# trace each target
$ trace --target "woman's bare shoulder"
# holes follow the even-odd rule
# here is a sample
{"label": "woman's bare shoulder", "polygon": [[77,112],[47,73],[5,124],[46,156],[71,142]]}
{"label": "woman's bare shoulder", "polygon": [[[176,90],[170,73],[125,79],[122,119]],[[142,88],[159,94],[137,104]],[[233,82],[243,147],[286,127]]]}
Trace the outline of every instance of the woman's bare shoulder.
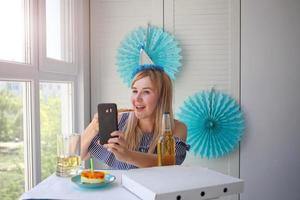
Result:
{"label": "woman's bare shoulder", "polygon": [[183,140],[184,141],[186,141],[187,133],[187,128],[185,124],[178,120],[175,120],[174,123],[174,128],[173,132],[174,136],[176,136]]}

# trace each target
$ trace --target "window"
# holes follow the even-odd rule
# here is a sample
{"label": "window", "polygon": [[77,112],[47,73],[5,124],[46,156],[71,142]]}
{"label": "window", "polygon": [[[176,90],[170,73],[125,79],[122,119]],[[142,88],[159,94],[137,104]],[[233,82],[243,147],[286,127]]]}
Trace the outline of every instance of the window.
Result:
{"label": "window", "polygon": [[29,51],[29,42],[26,36],[29,32],[28,14],[27,6],[28,8],[28,1],[24,0],[12,0],[8,1],[0,1],[0,25],[1,29],[0,34],[0,60],[4,60],[25,63],[30,63],[29,56],[26,56]]}
{"label": "window", "polygon": [[[75,27],[79,28],[88,23],[88,2],[83,0],[75,1],[65,0],[22,0],[12,0],[8,1],[0,1],[0,95],[0,200],[18,199],[23,192],[28,190],[55,171],[56,163],[56,134],[60,132],[78,132],[79,128],[83,129],[84,125],[80,122],[88,121],[84,112],[85,105],[79,105],[78,101],[89,102],[88,98],[78,98],[83,92],[83,88],[89,91],[86,75],[90,72],[82,67],[89,65],[84,61],[79,64],[74,61],[79,60],[75,46],[76,42],[83,44],[83,40],[88,45],[88,28],[84,27],[75,31]],[[88,61],[88,54],[82,52],[80,59]],[[82,46],[76,48],[83,52],[82,48],[87,48]],[[79,123],[78,116],[84,115]],[[46,27],[46,20],[50,26]],[[74,16],[81,20],[75,20]],[[82,70],[74,70],[80,67]],[[48,36],[46,43],[46,32]],[[82,15],[86,21],[82,20]],[[76,27],[73,22],[77,22]],[[53,29],[57,33],[52,33]]]}
{"label": "window", "polygon": [[0,199],[17,199],[21,195],[25,188],[24,149],[24,140],[26,140],[26,130],[28,130],[28,125],[25,121],[26,112],[29,108],[27,106],[27,98],[28,94],[26,92],[29,86],[29,84],[25,82],[7,81],[0,81],[0,144]]}
{"label": "window", "polygon": [[72,13],[72,9],[71,1],[62,0],[46,0],[46,55],[48,58],[52,58],[57,60],[61,60],[72,64],[73,44],[73,29],[72,22],[73,18]]}
{"label": "window", "polygon": [[39,57],[40,65],[39,67],[41,71],[50,72],[60,73],[65,74],[77,74],[77,63],[76,56],[78,43],[75,39],[76,35],[75,27],[75,11],[76,9],[74,1],[68,0],[39,0],[39,10],[41,14],[39,20],[41,23],[39,24],[41,28],[39,44]]}
{"label": "window", "polygon": [[69,133],[73,133],[72,115],[73,117],[73,103],[72,96],[73,98],[72,83],[42,82],[40,84],[40,118],[41,140],[41,159],[42,179],[46,178],[51,174],[55,172],[56,168],[57,144],[57,135],[64,132]]}

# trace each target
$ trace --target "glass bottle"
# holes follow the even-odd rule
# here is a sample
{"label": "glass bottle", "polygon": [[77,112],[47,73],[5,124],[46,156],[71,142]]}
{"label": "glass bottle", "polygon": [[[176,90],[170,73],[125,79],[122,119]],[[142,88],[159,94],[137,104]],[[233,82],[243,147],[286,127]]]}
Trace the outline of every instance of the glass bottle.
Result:
{"label": "glass bottle", "polygon": [[171,124],[170,114],[169,112],[165,112],[163,115],[162,123],[163,127],[163,131],[158,141],[157,148],[158,162],[158,166],[174,165],[176,164],[175,155],[175,139],[172,133]]}

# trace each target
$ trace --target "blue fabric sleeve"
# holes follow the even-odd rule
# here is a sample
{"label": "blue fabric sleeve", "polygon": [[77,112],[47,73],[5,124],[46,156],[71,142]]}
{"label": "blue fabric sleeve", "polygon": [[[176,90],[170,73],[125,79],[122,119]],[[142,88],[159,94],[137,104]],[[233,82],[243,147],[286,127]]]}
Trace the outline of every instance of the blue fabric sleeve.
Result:
{"label": "blue fabric sleeve", "polygon": [[184,142],[184,141],[179,138],[175,136],[175,141],[176,145],[175,143],[176,160],[176,165],[181,165],[185,159],[186,157],[186,153],[189,149],[191,147]]}

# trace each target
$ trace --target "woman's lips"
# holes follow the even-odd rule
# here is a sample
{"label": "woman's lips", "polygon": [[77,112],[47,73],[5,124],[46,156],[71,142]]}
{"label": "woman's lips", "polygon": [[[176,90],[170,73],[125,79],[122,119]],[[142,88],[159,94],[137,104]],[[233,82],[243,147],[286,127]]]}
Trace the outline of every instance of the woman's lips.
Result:
{"label": "woman's lips", "polygon": [[140,112],[144,110],[145,108],[145,106],[135,106],[136,111]]}

